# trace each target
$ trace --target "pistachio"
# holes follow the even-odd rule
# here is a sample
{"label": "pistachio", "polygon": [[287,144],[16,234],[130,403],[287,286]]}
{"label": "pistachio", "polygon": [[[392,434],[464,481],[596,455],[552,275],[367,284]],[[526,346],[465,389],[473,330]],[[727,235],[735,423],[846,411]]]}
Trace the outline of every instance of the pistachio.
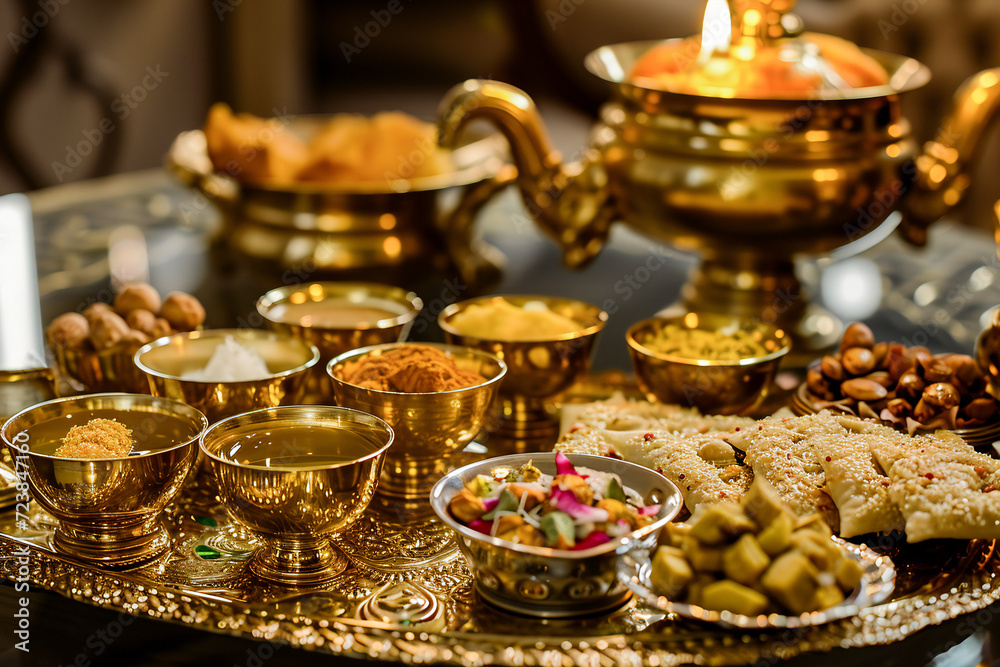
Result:
{"label": "pistachio", "polygon": [[871,329],[866,325],[859,322],[855,322],[848,326],[843,335],[840,346],[841,353],[850,348],[857,347],[865,348],[871,350],[875,343],[874,335]]}
{"label": "pistachio", "polygon": [[854,378],[844,382],[841,386],[841,390],[844,395],[859,401],[864,401],[868,402],[881,400],[887,396],[888,392],[886,388],[877,382],[864,378]]}
{"label": "pistachio", "polygon": [[114,308],[118,313],[124,317],[134,310],[139,309],[147,310],[153,313],[159,313],[161,306],[161,297],[155,288],[146,283],[134,283],[125,286],[115,297]]}
{"label": "pistachio", "polygon": [[921,402],[925,402],[932,406],[941,410],[945,410],[959,405],[961,398],[960,394],[954,386],[948,383],[943,382],[940,382],[929,385],[924,391],[921,398]]}
{"label": "pistachio", "polygon": [[78,313],[69,312],[56,317],[50,324],[46,330],[47,336],[51,344],[61,347],[75,349],[82,347],[90,335],[90,324],[86,317]]}
{"label": "pistachio", "polygon": [[844,370],[840,361],[835,356],[827,355],[821,359],[821,370],[823,375],[829,379],[838,382],[844,380]]}
{"label": "pistachio", "polygon": [[850,374],[854,376],[863,376],[875,369],[875,359],[871,350],[863,347],[851,347],[843,351],[841,361],[844,369]]}
{"label": "pistachio", "polygon": [[162,317],[166,319],[174,329],[181,331],[193,331],[205,321],[205,310],[201,303],[192,295],[181,292],[171,292],[163,302],[160,313]]}

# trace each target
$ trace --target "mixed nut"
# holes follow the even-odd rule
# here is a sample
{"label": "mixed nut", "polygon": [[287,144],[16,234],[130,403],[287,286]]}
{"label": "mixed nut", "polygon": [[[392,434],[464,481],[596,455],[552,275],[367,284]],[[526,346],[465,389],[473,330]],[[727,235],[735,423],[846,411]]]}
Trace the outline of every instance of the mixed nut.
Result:
{"label": "mixed nut", "polygon": [[995,420],[1000,414],[996,400],[987,393],[987,375],[972,356],[961,354],[933,354],[925,347],[908,347],[898,343],[876,342],[871,329],[862,323],[854,323],[847,328],[841,341],[839,355],[825,355],[819,363],[808,370],[806,382],[814,408],[839,410],[863,417],[879,419],[912,433],[924,429],[964,429],[982,426]]}
{"label": "mixed nut", "polygon": [[135,283],[126,286],[116,294],[113,305],[101,302],[90,305],[82,313],[68,312],[56,317],[46,329],[47,340],[53,348],[102,351],[128,344],[141,345],[157,338],[177,332],[194,330],[203,324],[205,317],[204,306],[194,297],[184,292],[173,292],[163,299],[154,287],[145,283]]}
{"label": "mixed nut", "polygon": [[55,356],[62,376],[78,383],[87,391],[125,391],[142,394],[148,391],[148,382],[144,375],[135,365],[132,358],[138,348],[154,339],[181,331],[195,330],[203,324],[206,312],[196,297],[175,291],[162,300],[156,289],[144,282],[126,285],[115,296],[113,304],[97,302],[80,312],[68,312],[56,317],[46,329],[46,339]]}

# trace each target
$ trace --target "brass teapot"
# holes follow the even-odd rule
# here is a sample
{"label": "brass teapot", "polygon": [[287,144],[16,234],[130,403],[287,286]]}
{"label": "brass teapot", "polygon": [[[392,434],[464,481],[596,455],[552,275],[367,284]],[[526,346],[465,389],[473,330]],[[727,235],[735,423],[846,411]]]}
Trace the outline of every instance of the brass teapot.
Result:
{"label": "brass teapot", "polygon": [[442,102],[439,122],[442,145],[454,145],[468,122],[479,117],[492,121],[509,140],[525,205],[542,229],[561,245],[566,265],[579,268],[593,258],[605,243],[611,223],[619,220],[650,237],[701,254],[702,261],[683,288],[679,307],[759,318],[789,331],[799,355],[827,347],[839,337],[841,325],[833,315],[809,302],[795,268],[797,256],[826,254],[877,230],[897,210],[902,213],[901,232],[911,243],[924,244],[927,227],[962,199],[979,137],[1000,105],[1000,68],[974,75],[960,89],[938,135],[920,151],[899,103],[901,94],[926,84],[930,70],[911,58],[866,49],[886,70],[890,83],[814,99],[738,99],[668,92],[639,86],[627,77],[638,59],[658,42],[634,42],[600,47],[584,59],[588,71],[613,85],[614,97],[602,107],[589,147],[580,161],[567,166],[552,147],[532,99],[520,89],[496,81],[470,80],[451,89]]}

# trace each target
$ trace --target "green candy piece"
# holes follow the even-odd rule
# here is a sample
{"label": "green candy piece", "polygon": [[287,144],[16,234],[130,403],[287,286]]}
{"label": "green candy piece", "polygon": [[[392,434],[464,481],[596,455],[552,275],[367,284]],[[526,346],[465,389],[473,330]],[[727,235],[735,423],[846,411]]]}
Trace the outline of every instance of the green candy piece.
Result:
{"label": "green candy piece", "polygon": [[606,498],[616,500],[625,503],[627,500],[623,490],[617,479],[611,476],[606,493]]}
{"label": "green candy piece", "polygon": [[217,521],[211,518],[207,517],[194,517],[195,521],[200,524],[209,527],[217,527]]}
{"label": "green candy piece", "polygon": [[559,542],[561,536],[568,546],[575,546],[575,526],[572,518],[566,513],[558,511],[553,511],[543,517],[541,521],[541,528],[550,544],[555,544]]}
{"label": "green candy piece", "polygon": [[491,520],[495,518],[498,512],[506,511],[507,512],[512,512],[517,510],[519,506],[519,499],[512,493],[506,489],[502,491],[495,508],[481,517],[485,520]]}

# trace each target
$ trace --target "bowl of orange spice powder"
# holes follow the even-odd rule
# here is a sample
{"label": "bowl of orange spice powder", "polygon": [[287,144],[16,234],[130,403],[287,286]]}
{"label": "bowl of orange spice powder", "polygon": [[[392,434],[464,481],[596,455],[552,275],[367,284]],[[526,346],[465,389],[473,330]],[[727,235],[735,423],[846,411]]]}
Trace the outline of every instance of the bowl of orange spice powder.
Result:
{"label": "bowl of orange spice powder", "polygon": [[475,349],[452,345],[421,343],[393,343],[360,348],[334,358],[327,366],[337,405],[352,408],[378,416],[391,425],[396,438],[388,452],[378,488],[378,495],[391,501],[427,506],[430,491],[434,484],[450,468],[450,457],[468,445],[483,427],[500,382],[506,372],[506,365],[494,356]]}

